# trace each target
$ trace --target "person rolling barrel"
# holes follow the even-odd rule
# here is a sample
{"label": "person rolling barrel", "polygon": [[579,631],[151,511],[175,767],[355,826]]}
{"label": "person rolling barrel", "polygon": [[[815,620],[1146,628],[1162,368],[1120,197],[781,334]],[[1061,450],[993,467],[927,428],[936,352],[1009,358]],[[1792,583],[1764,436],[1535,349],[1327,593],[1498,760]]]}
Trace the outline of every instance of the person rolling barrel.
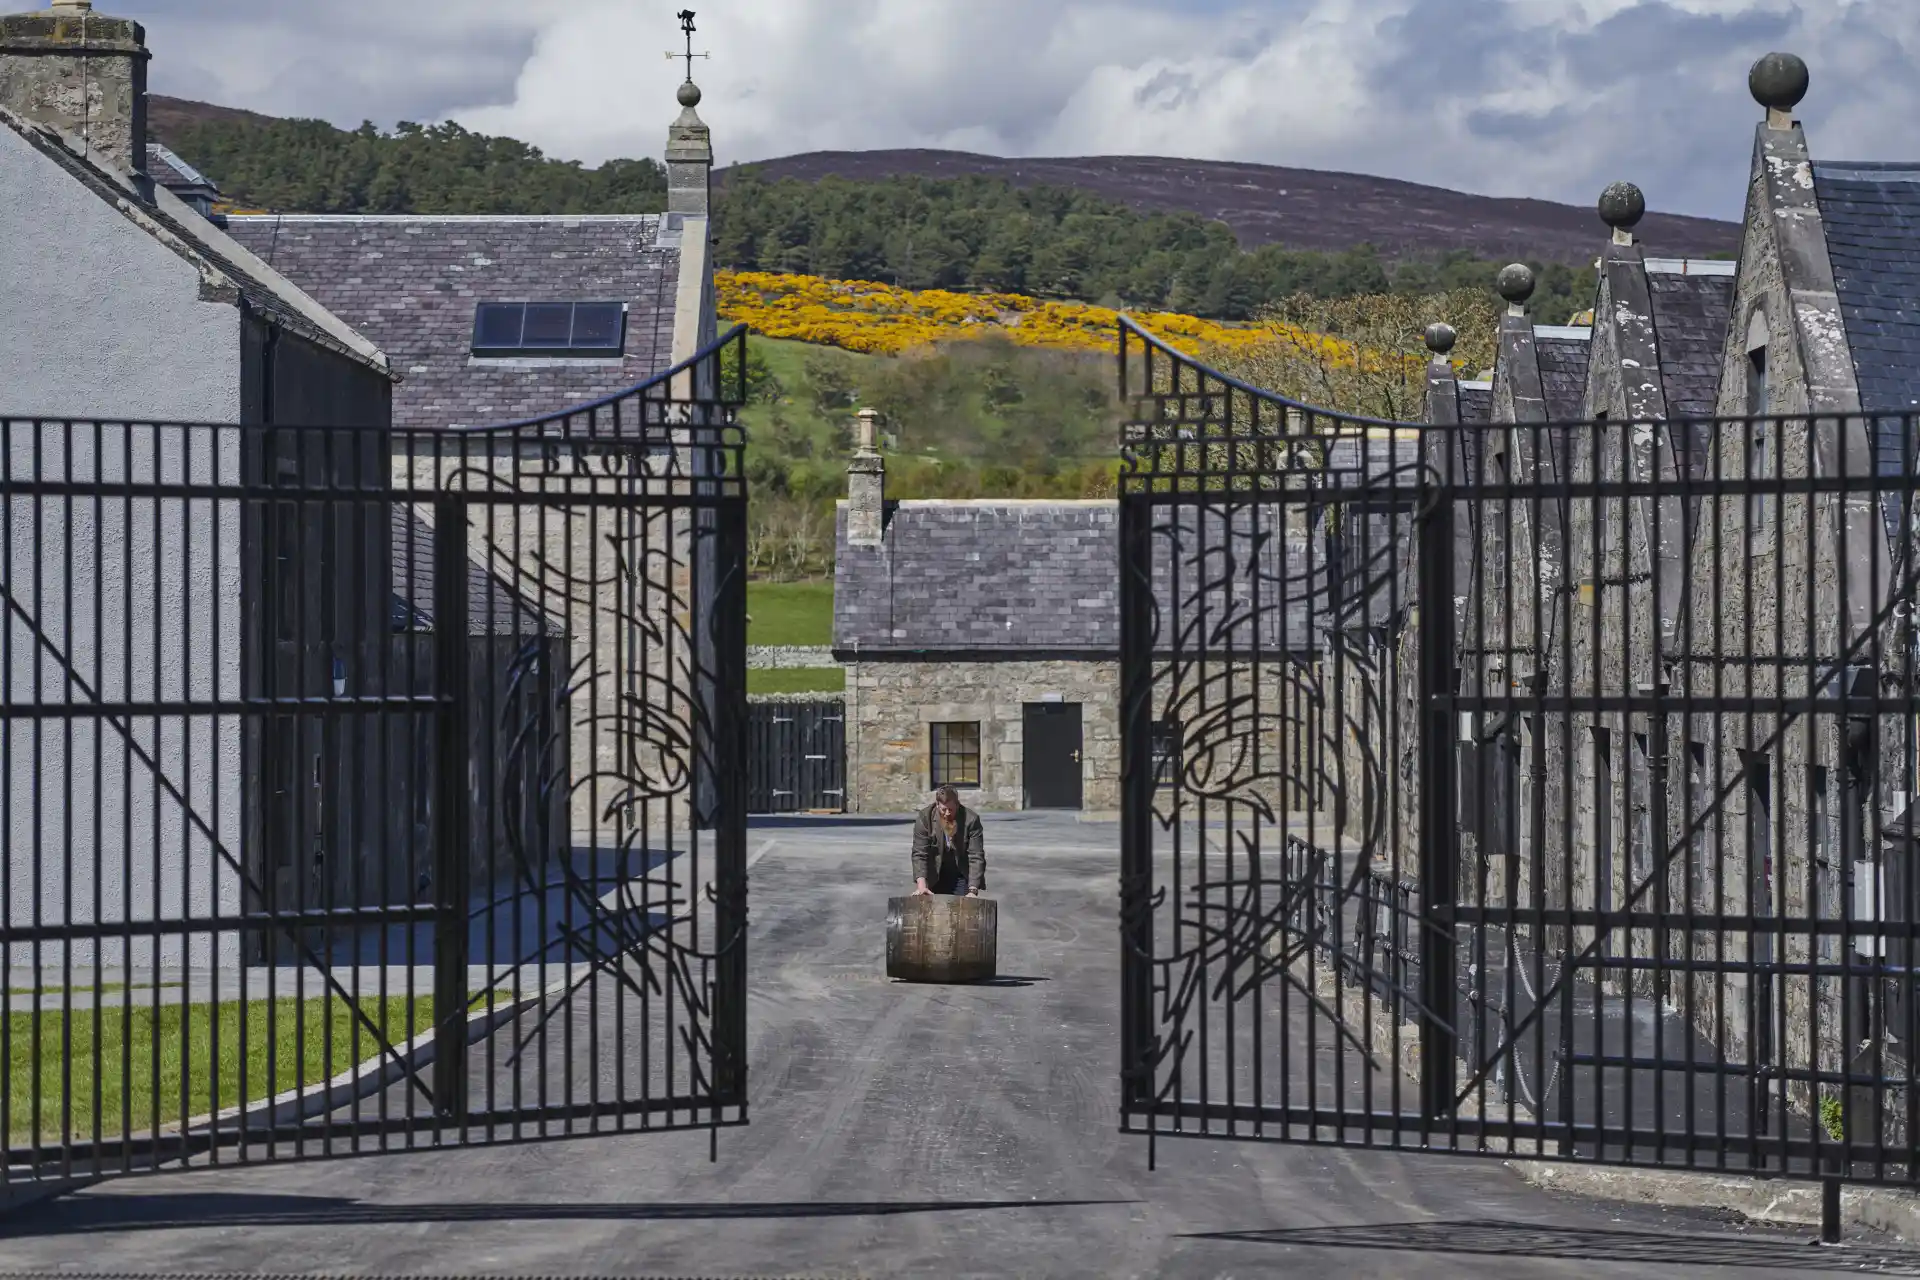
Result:
{"label": "person rolling barrel", "polygon": [[954,788],[945,784],[936,790],[934,801],[918,812],[913,835],[912,869],[915,880],[914,896],[934,894],[978,896],[985,887],[985,859],[983,830],[977,814],[962,805]]}

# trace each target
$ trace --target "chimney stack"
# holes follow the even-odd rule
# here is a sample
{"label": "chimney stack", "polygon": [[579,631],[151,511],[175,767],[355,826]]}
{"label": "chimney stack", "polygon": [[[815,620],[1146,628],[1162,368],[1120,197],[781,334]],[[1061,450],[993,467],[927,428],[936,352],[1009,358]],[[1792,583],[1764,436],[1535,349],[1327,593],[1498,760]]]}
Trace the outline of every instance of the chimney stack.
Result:
{"label": "chimney stack", "polygon": [[713,163],[710,129],[698,116],[696,108],[702,97],[700,89],[689,79],[679,87],[677,96],[683,110],[670,129],[666,155],[668,190],[667,214],[709,217],[711,202],[711,175]]}
{"label": "chimney stack", "polygon": [[878,413],[870,408],[862,408],[857,415],[855,450],[848,466],[848,508],[847,539],[850,546],[877,547],[882,544],[884,520],[884,461],[878,447]]}
{"label": "chimney stack", "polygon": [[90,0],[54,0],[49,9],[0,17],[0,105],[27,119],[66,132],[92,159],[131,174],[145,171],[148,52],[143,26],[136,22],[95,13]]}

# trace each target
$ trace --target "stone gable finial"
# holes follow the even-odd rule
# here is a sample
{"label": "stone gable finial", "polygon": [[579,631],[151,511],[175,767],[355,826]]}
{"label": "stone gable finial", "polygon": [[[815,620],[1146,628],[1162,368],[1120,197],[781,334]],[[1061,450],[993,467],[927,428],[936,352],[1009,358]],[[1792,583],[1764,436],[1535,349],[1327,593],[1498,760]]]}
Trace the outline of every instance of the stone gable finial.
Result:
{"label": "stone gable finial", "polygon": [[1525,312],[1525,304],[1534,291],[1536,283],[1533,271],[1526,264],[1515,262],[1501,269],[1496,278],[1495,289],[1508,303],[1508,315],[1523,316]]}
{"label": "stone gable finial", "polygon": [[1453,327],[1443,322],[1435,322],[1424,329],[1424,339],[1427,349],[1437,357],[1445,357],[1453,348],[1457,339],[1457,334]]}
{"label": "stone gable finial", "polygon": [[1754,100],[1767,110],[1767,126],[1774,129],[1786,129],[1792,126],[1792,110],[1804,97],[1811,81],[1805,61],[1792,53],[1772,52],[1756,61],[1749,73],[1749,87]]}
{"label": "stone gable finial", "polygon": [[711,209],[711,172],[714,161],[710,130],[695,109],[702,100],[702,92],[692,79],[691,69],[693,58],[710,56],[693,50],[694,11],[685,9],[677,15],[686,38],[686,51],[668,53],[669,59],[686,59],[687,79],[678,87],[676,97],[683,110],[670,128],[666,156],[668,183],[668,213],[708,217]]}
{"label": "stone gable finial", "polygon": [[1629,245],[1635,241],[1631,230],[1643,218],[1646,208],[1644,195],[1638,187],[1629,182],[1619,181],[1611,184],[1603,191],[1597,203],[1597,210],[1602,221],[1612,229],[1612,236],[1614,244]]}

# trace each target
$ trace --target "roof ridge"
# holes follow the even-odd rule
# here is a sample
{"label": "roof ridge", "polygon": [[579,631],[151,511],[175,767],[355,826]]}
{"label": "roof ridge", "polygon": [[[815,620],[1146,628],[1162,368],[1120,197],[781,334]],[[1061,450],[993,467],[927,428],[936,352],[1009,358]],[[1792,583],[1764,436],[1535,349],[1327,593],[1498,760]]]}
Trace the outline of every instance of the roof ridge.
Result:
{"label": "roof ridge", "polygon": [[65,132],[0,107],[0,123],[162,246],[196,266],[204,277],[214,277],[295,333],[392,377],[391,363],[377,346],[281,274],[257,259],[213,223],[203,218],[159,183],[152,183],[150,196],[136,188],[130,176],[77,151]]}

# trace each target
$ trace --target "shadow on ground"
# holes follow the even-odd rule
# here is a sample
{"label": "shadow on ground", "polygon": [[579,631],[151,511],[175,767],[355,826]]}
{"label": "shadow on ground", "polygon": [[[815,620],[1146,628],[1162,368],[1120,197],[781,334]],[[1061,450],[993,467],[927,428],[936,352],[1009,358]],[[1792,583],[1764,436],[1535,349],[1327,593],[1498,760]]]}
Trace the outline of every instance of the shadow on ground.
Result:
{"label": "shadow on ground", "polygon": [[1193,1233],[1190,1238],[1320,1249],[1378,1250],[1621,1263],[1645,1263],[1679,1268],[1740,1267],[1803,1273],[1821,1272],[1920,1277],[1920,1252],[1876,1248],[1828,1247],[1776,1233],[1748,1238],[1690,1237],[1623,1229],[1564,1227],[1511,1222],[1470,1220]]}
{"label": "shadow on ground", "polygon": [[748,824],[750,830],[792,828],[849,828],[911,825],[915,819],[913,814],[864,816],[848,815],[749,815]]}
{"label": "shadow on ground", "polygon": [[432,1223],[560,1222],[575,1221],[628,1222],[689,1220],[800,1219],[1067,1208],[1133,1203],[1127,1200],[937,1200],[646,1204],[572,1203],[538,1204],[485,1202],[459,1203],[374,1204],[345,1198],[264,1194],[192,1193],[131,1196],[76,1197],[38,1206],[33,1214],[0,1219],[0,1238],[20,1239],[78,1234],[102,1230],[156,1230],[190,1228],[410,1225]]}

